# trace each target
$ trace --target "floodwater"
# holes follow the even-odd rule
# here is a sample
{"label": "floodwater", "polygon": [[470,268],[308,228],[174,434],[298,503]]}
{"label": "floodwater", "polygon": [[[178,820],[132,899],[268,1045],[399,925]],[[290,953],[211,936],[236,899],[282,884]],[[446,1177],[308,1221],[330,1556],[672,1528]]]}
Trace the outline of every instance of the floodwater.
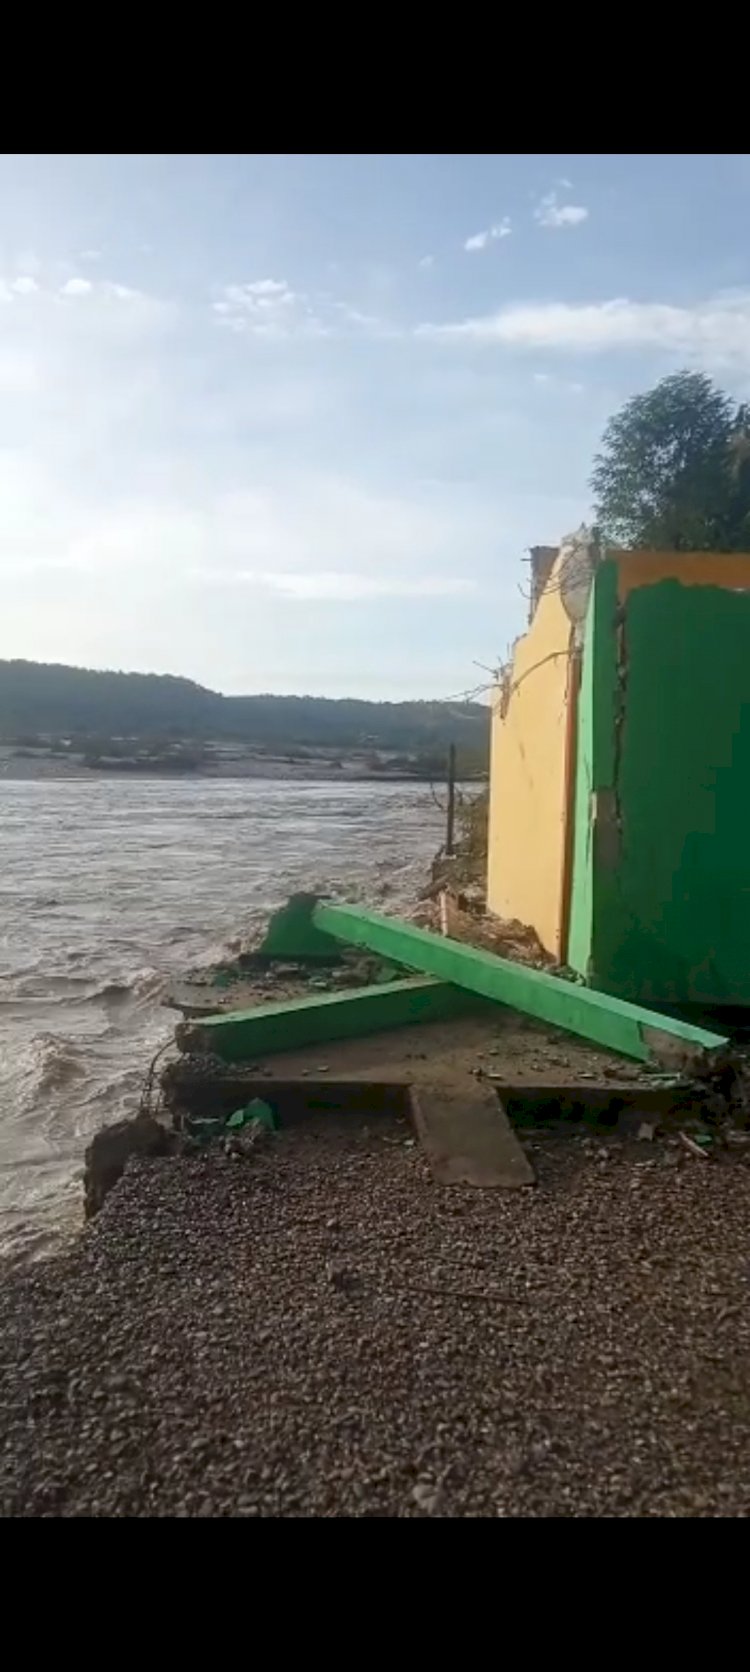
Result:
{"label": "floodwater", "polygon": [[257,780],[181,782],[106,779],[91,781],[2,782],[0,790],[0,1248],[44,1252],[81,1223],[83,1150],[97,1126],[135,1112],[150,1059],[180,1018],[161,1002],[169,980],[238,948],[292,892],[307,888],[392,909],[412,899],[442,836],[442,819],[424,785],[299,783]]}

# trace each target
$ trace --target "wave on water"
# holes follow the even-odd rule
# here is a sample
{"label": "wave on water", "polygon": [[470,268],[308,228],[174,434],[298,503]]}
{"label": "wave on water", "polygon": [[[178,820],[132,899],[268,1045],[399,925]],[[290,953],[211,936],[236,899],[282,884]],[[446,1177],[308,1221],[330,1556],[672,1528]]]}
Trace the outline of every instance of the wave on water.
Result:
{"label": "wave on water", "polygon": [[57,1006],[79,1006],[100,1003],[125,1003],[142,1000],[154,1000],[165,988],[165,977],[153,968],[145,968],[118,979],[93,980],[85,975],[37,974],[5,979],[2,1003],[16,1005],[23,1000],[53,1008]]}
{"label": "wave on water", "polygon": [[101,1001],[111,1004],[151,1001],[156,1002],[166,990],[166,980],[163,974],[151,967],[137,972],[126,980],[113,980],[93,989],[87,996],[87,1002]]}
{"label": "wave on water", "polygon": [[40,1032],[29,1043],[21,1057],[19,1078],[24,1104],[27,1108],[33,1106],[37,1098],[54,1091],[60,1091],[75,1081],[86,1077],[86,1068],[83,1050],[69,1039],[50,1032]]}
{"label": "wave on water", "polygon": [[169,986],[195,970],[228,960],[250,944],[290,894],[304,891],[374,903],[384,897],[395,910],[417,889],[442,836],[440,815],[420,787],[238,782],[110,781],[5,783],[0,844],[0,1246],[43,1251],[80,1223],[80,1173],[85,1145],[98,1126],[135,1113],[151,1058],[173,1033],[176,1012],[164,1006]]}

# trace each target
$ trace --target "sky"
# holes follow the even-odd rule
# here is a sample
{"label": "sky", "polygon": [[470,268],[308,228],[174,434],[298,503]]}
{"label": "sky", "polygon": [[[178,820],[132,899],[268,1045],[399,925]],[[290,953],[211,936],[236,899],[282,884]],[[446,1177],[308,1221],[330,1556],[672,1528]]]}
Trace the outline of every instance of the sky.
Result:
{"label": "sky", "polygon": [[4,155],[0,168],[0,656],[186,675],[227,693],[268,691],[382,698],[451,697],[483,683],[525,625],[529,545],[556,543],[591,515],[588,475],[605,423],[630,395],[683,366],[701,366],[734,395],[750,396],[750,157],[743,154]]}

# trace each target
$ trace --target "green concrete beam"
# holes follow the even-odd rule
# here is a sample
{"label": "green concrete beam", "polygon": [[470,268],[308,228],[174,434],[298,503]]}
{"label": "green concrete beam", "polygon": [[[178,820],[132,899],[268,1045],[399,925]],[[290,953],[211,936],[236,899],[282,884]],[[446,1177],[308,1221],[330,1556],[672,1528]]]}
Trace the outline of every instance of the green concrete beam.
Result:
{"label": "green concrete beam", "polygon": [[212,1053],[229,1062],[253,1061],[266,1055],[412,1025],[452,1019],[482,1010],[482,1001],[464,987],[454,987],[424,976],[302,999],[273,1003],[235,1012],[226,1012],[177,1026],[175,1039],[182,1052]]}
{"label": "green concrete beam", "polygon": [[272,916],[267,927],[266,934],[255,955],[264,959],[301,959],[335,961],[340,958],[340,947],[334,939],[320,931],[313,923],[313,910],[320,897],[313,894],[300,893],[291,896],[285,905]]}
{"label": "green concrete beam", "polygon": [[490,1000],[504,1004],[583,1037],[600,1046],[643,1061],[656,1062],[682,1072],[699,1069],[729,1049],[728,1039],[625,1001],[421,929],[353,907],[318,902],[312,909],[313,928],[334,939],[358,946]]}

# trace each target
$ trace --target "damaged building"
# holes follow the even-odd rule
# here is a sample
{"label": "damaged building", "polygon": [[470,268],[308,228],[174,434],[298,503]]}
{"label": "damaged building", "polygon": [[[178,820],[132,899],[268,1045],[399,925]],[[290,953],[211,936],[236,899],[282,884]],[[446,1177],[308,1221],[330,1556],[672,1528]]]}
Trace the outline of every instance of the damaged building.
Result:
{"label": "damaged building", "polygon": [[750,853],[747,838],[750,791],[750,555],[650,552],[601,549],[594,533],[583,528],[558,548],[535,547],[531,555],[531,620],[493,694],[487,903],[494,913],[532,925],[548,953],[595,987],[641,1003],[750,1004]]}

